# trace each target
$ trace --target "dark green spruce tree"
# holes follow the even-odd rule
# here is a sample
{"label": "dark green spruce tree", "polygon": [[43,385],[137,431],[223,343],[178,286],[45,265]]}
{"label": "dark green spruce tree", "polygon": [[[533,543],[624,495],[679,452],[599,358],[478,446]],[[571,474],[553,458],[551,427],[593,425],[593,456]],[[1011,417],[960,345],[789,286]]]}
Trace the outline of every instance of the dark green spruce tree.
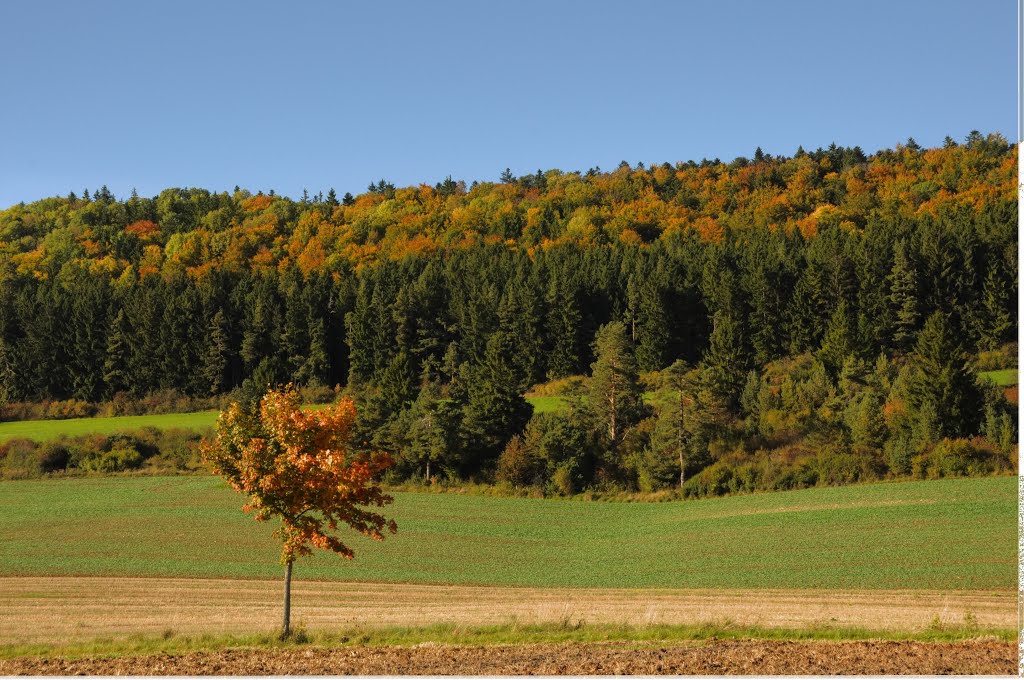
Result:
{"label": "dark green spruce tree", "polygon": [[968,356],[964,349],[959,333],[952,327],[948,314],[938,311],[930,316],[919,334],[911,359],[912,371],[907,386],[908,401],[916,413],[932,413],[939,436],[953,437],[968,436],[977,432],[981,413],[982,399],[976,379],[968,364]]}
{"label": "dark green spruce tree", "polygon": [[893,264],[889,279],[889,302],[893,324],[893,345],[898,351],[905,352],[912,348],[919,322],[920,308],[917,273],[909,259],[904,241],[899,241],[896,245]]}
{"label": "dark green spruce tree", "polygon": [[465,386],[467,391],[467,402],[463,412],[463,430],[468,450],[474,452],[478,467],[485,471],[491,470],[508,441],[515,435],[521,433],[532,415],[533,407],[522,395],[519,389],[519,374],[511,355],[514,347],[509,337],[501,331],[496,331],[487,343],[483,361],[469,370],[469,380]]}

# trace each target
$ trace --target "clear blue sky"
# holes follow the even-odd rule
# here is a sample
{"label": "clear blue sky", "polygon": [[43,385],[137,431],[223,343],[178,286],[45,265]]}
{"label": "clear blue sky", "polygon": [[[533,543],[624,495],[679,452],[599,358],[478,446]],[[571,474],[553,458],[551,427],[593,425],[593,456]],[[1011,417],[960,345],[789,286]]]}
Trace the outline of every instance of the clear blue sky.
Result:
{"label": "clear blue sky", "polygon": [[859,145],[868,152],[913,138],[925,146],[939,145],[947,133],[960,141],[972,128],[1016,139],[1016,8],[1013,0],[750,1],[578,2],[217,2],[6,2],[0,5],[0,206],[106,185],[117,195],[154,195],[167,186],[198,186],[220,191],[240,186],[298,196],[302,189],[361,193],[370,181],[384,177],[400,186],[444,179],[495,180],[505,166],[520,174],[545,169],[614,168],[620,160],[651,162],[752,155],[755,148],[790,155],[798,146]]}

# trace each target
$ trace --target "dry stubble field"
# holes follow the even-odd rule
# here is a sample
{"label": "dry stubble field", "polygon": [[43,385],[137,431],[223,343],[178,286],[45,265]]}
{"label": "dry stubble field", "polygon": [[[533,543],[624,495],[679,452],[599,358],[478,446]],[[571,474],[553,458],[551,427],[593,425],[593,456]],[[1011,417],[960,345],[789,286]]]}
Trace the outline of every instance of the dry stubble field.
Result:
{"label": "dry stubble field", "polygon": [[[761,628],[857,628],[882,632],[925,630],[937,617],[944,625],[959,626],[971,621],[981,629],[1014,628],[1018,601],[1013,591],[928,591],[695,589],[527,588],[296,581],[293,586],[292,621],[310,631],[368,627],[411,627],[441,624],[472,626],[563,623],[578,624],[674,625],[707,623]],[[133,634],[240,634],[271,630],[280,622],[281,584],[275,581],[104,577],[9,577],[0,579],[0,640],[16,644],[79,641],[105,636],[115,638]]]}

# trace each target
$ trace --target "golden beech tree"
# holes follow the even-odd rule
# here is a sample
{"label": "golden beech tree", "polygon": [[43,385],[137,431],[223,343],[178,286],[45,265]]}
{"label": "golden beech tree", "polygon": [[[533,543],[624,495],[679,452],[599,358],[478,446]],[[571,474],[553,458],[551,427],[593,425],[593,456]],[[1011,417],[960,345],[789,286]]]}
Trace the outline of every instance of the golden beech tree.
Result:
{"label": "golden beech tree", "polygon": [[250,498],[243,508],[261,522],[277,516],[282,524],[273,534],[282,541],[281,560],[285,567],[284,610],[282,637],[290,635],[290,592],[292,565],[297,557],[311,553],[313,547],[332,551],[348,559],[354,558],[353,550],[331,533],[342,523],[375,540],[383,540],[385,532],[396,533],[397,523],[367,508],[385,506],[394,500],[375,483],[378,474],[393,463],[389,455],[381,453],[370,456],[353,454],[349,439],[357,415],[352,401],[346,399],[320,410],[306,412],[301,409],[298,395],[291,385],[268,393],[261,399],[257,413],[248,412],[238,404],[233,404],[218,418],[215,439],[203,441],[201,448],[204,459],[215,474],[223,476],[233,488]]}

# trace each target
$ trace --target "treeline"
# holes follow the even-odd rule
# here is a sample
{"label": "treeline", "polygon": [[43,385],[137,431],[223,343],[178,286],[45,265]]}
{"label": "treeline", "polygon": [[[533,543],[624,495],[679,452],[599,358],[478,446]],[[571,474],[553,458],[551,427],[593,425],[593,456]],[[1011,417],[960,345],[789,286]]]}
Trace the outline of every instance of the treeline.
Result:
{"label": "treeline", "polygon": [[[1002,137],[973,135],[964,143],[926,151],[911,143],[867,157],[856,149],[832,148],[785,158],[755,154],[755,158],[574,173],[549,172],[470,187],[449,180],[434,187],[399,189],[382,180],[361,196],[288,198],[182,190],[118,201],[106,191],[16,206],[0,214],[0,402],[133,400],[163,389],[198,399],[230,393],[252,399],[273,383],[345,389],[361,401],[364,442],[398,452],[399,474],[461,478],[494,479],[513,436],[527,450],[542,438],[521,394],[537,382],[595,371],[597,331],[619,323],[640,374],[686,365],[691,372],[684,401],[712,393],[724,414],[715,436],[689,437],[683,466],[690,476],[734,452],[781,446],[780,432],[753,422],[752,386],[794,356],[813,362],[814,393],[853,398],[843,380],[867,381],[881,356],[890,362],[888,381],[906,367],[929,323],[942,323],[943,351],[962,359],[1016,339],[1017,254],[1016,159]],[[597,452],[569,486],[606,483],[641,486],[641,468],[621,464],[652,444],[599,439],[596,425],[576,443]],[[971,408],[953,413],[933,404],[939,428],[915,440],[914,456],[943,439],[982,435],[989,409],[1001,423],[1000,404],[959,383]],[[880,387],[871,399],[918,422],[927,401]],[[756,412],[820,413],[826,401],[768,401]],[[641,433],[657,413],[647,411],[619,432]],[[883,453],[886,441],[910,437],[898,427],[872,446]],[[803,421],[786,436],[806,439],[813,428]],[[558,463],[543,478],[552,482]]]}
{"label": "treeline", "polygon": [[[585,490],[658,492],[668,489],[687,497],[767,490],[780,490],[904,477],[931,478],[1012,472],[1016,459],[1016,409],[997,386],[979,382],[944,312],[934,312],[925,323],[910,355],[892,360],[881,354],[872,364],[855,353],[847,356],[837,374],[828,370],[819,352],[774,361],[748,372],[738,398],[711,354],[695,367],[680,359],[664,370],[641,378],[624,323],[612,322],[600,330],[595,345],[598,354],[591,375],[566,391],[567,410],[533,415],[522,434],[513,436],[497,460],[496,480],[514,486],[562,496]],[[412,461],[426,453],[414,434],[408,435],[415,416],[392,430],[392,448]],[[1015,360],[1016,345],[985,356],[989,359]],[[414,407],[425,411],[422,398]]]}

